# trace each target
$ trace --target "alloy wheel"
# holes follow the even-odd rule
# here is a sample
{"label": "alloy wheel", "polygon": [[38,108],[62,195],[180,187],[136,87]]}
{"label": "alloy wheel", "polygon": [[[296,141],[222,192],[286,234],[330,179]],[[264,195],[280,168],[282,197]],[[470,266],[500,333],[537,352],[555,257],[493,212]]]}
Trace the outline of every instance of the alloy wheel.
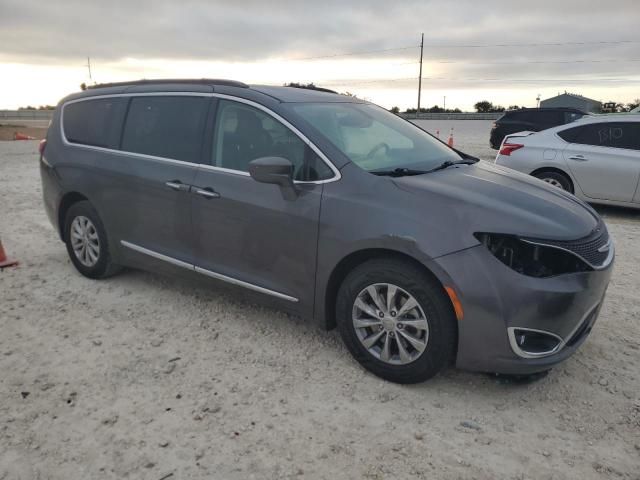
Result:
{"label": "alloy wheel", "polygon": [[100,255],[100,243],[97,230],[95,226],[90,219],[84,216],[76,216],[73,221],[70,228],[70,236],[71,246],[76,257],[85,267],[92,267],[98,262]]}
{"label": "alloy wheel", "polygon": [[555,187],[557,187],[563,189],[563,187],[562,183],[557,180],[558,179],[550,178],[542,178],[543,181]]}
{"label": "alloy wheel", "polygon": [[352,320],[355,331],[362,345],[376,358],[386,363],[397,365],[409,364],[419,358],[426,349],[429,337],[429,324],[422,308],[416,299],[409,293],[396,285],[387,283],[377,283],[364,288],[356,297],[352,310]]}

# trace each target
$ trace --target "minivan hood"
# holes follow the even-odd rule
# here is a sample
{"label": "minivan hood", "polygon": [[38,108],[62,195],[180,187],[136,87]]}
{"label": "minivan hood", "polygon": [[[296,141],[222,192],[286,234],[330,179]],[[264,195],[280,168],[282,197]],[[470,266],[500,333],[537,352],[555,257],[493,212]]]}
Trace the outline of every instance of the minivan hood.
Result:
{"label": "minivan hood", "polygon": [[442,209],[452,221],[459,222],[459,226],[470,233],[479,232],[506,233],[524,237],[554,240],[573,240],[587,236],[597,227],[599,218],[593,209],[569,193],[524,174],[480,160],[474,165],[464,165],[427,174],[394,178],[397,186],[416,195],[424,195],[430,203],[428,212],[433,207]]}

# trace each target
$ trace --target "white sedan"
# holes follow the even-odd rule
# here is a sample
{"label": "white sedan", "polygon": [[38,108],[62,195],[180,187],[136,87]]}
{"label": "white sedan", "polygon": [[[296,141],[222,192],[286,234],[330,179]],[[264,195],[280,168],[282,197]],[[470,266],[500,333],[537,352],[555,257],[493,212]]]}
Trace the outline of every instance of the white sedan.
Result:
{"label": "white sedan", "polygon": [[538,132],[522,132],[506,136],[496,157],[495,163],[532,175],[555,186],[562,188],[591,203],[596,203],[640,208],[640,114],[621,114],[586,116],[572,123]]}

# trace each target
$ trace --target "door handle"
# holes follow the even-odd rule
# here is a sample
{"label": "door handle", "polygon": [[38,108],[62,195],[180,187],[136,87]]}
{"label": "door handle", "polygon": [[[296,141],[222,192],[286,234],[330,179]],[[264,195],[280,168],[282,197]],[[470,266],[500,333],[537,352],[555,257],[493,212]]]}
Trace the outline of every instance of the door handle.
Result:
{"label": "door handle", "polygon": [[188,191],[190,187],[189,186],[189,185],[183,183],[178,180],[173,180],[165,182],[165,185],[170,188],[177,191]]}
{"label": "door handle", "polygon": [[569,157],[570,160],[579,161],[587,161],[589,160],[582,155],[574,155]]}
{"label": "door handle", "polygon": [[196,187],[194,191],[197,194],[204,197],[204,198],[209,199],[220,198],[220,194],[214,191],[212,188],[208,187],[204,188],[200,188]]}

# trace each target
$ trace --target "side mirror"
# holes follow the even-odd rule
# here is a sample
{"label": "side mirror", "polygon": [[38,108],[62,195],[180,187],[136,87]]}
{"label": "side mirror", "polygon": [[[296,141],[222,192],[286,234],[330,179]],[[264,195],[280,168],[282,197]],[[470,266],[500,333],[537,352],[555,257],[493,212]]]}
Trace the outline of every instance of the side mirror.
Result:
{"label": "side mirror", "polygon": [[262,183],[275,184],[281,187],[283,197],[287,200],[292,200],[297,198],[297,193],[293,179],[294,168],[292,163],[287,159],[280,157],[264,157],[253,160],[249,164],[249,172],[251,177],[256,181]]}

